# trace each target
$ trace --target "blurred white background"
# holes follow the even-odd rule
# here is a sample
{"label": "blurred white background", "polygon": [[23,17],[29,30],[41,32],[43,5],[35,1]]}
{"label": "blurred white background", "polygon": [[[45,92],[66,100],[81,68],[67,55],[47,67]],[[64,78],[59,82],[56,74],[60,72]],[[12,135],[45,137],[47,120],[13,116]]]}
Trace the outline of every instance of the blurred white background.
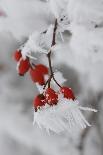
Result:
{"label": "blurred white background", "polygon": [[[16,70],[16,65],[12,57],[13,52],[24,42],[33,31],[42,31],[46,29],[51,24],[53,24],[54,18],[46,0],[0,0],[0,155],[93,155],[103,155],[103,119],[102,121],[103,114],[103,81],[103,42],[103,0],[88,0],[84,1],[80,0],[69,0],[68,11],[70,22],[70,30],[72,34],[67,40],[65,44],[61,45],[60,51],[56,51],[53,57],[53,64],[63,73],[64,77],[68,80],[66,84],[69,86],[71,86],[79,100],[82,105],[87,106],[93,107],[98,109],[98,114],[85,113],[86,118],[91,122],[92,126],[91,128],[88,128],[79,133],[76,132],[71,135],[67,133],[63,133],[59,135],[52,133],[48,135],[45,130],[42,130],[37,127],[32,125],[33,119],[33,114],[32,101],[34,97],[37,93],[37,89],[30,79],[31,78],[27,75],[24,77],[18,77]],[[39,62],[43,62],[47,63],[45,58],[39,57]]]}

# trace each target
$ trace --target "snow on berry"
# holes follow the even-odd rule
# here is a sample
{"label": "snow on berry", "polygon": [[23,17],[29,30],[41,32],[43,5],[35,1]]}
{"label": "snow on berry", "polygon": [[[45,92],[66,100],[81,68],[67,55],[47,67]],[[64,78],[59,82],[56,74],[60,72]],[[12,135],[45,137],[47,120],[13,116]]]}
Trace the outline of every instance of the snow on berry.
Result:
{"label": "snow on berry", "polygon": [[17,70],[19,75],[23,76],[27,71],[28,73],[28,71],[30,67],[30,63],[28,58],[27,58],[24,60],[21,58],[17,65]]}
{"label": "snow on berry", "polygon": [[37,123],[41,129],[41,127],[42,127],[46,129],[48,132],[51,131],[56,132],[54,133],[59,133],[67,131],[71,133],[73,132],[73,130],[77,129],[81,130],[80,129],[86,128],[86,126],[90,126],[90,125],[83,115],[81,111],[82,110],[97,112],[97,110],[90,108],[86,107],[82,107],[80,106],[78,101],[76,100],[69,100],[63,97],[61,97],[58,102],[58,104],[54,106],[50,106],[46,104],[43,108],[36,112],[34,110],[34,120],[33,124]]}
{"label": "snow on berry", "polygon": [[63,94],[65,98],[74,100],[75,98],[74,94],[71,88],[66,87],[62,87],[60,90],[62,94]]}
{"label": "snow on berry", "polygon": [[49,105],[56,105],[58,101],[58,96],[56,92],[52,89],[51,88],[47,88],[45,92],[45,96],[46,100]]}
{"label": "snow on berry", "polygon": [[36,113],[38,109],[39,108],[43,106],[45,106],[46,100],[45,102],[45,98],[43,94],[39,94],[39,95],[35,97],[33,102],[33,106],[35,110]]}
{"label": "snow on berry", "polygon": [[13,56],[14,60],[18,62],[22,56],[21,51],[20,50],[16,50],[13,54]]}

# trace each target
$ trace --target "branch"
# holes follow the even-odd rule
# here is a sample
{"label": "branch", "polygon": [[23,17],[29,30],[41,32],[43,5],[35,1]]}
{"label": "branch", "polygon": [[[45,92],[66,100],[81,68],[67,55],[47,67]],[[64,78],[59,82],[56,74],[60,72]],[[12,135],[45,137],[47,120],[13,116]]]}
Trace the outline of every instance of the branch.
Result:
{"label": "branch", "polygon": [[[45,85],[44,88],[44,90],[47,84],[48,84],[49,89],[50,87],[50,85],[52,78],[56,84],[60,87],[62,87],[60,85],[56,80],[54,76],[54,73],[52,67],[51,58],[51,54],[52,52],[51,49],[47,55],[49,64],[50,74],[50,76]],[[53,47],[56,43],[56,34],[58,23],[57,24],[57,20],[56,18],[54,26],[53,35],[51,47]]]}
{"label": "branch", "polygon": [[[51,47],[53,47],[56,43],[56,36],[57,24],[57,20],[56,18],[55,22],[53,34],[52,44]],[[51,49],[47,55],[49,63],[50,73],[53,74],[53,72],[51,62]]]}

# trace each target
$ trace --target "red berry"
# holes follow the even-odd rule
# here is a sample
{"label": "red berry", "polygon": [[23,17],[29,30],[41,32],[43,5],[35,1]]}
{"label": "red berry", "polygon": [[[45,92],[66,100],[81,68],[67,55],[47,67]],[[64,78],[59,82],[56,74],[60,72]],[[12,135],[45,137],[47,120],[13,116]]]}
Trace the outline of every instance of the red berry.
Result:
{"label": "red berry", "polygon": [[27,71],[28,73],[28,71],[30,67],[29,59],[24,59],[26,60],[21,59],[18,66],[18,71],[19,75],[23,76]]}
{"label": "red berry", "polygon": [[37,64],[35,69],[39,71],[40,73],[46,75],[44,74],[48,74],[48,68],[42,64],[38,64],[38,66]]}
{"label": "red berry", "polygon": [[18,62],[22,56],[21,51],[17,50],[16,50],[13,56],[15,61],[17,61]]}
{"label": "red berry", "polygon": [[45,80],[44,75],[47,74],[48,74],[48,68],[45,66],[41,64],[37,64],[39,65],[36,65],[34,69],[32,67],[30,70],[30,75],[33,82],[36,82],[40,84],[40,85],[44,85],[45,84]]}
{"label": "red berry", "polygon": [[58,101],[58,95],[57,94],[53,89],[49,88],[48,88],[45,93],[45,97],[48,104],[51,105],[56,105]]}
{"label": "red berry", "polygon": [[37,109],[43,106],[45,106],[46,100],[45,102],[45,98],[43,94],[40,94],[34,98],[33,105],[35,109],[36,112],[37,110]]}
{"label": "red berry", "polygon": [[60,91],[62,92],[62,95],[63,93],[65,98],[74,100],[75,98],[75,97],[71,88],[66,87],[62,87]]}
{"label": "red berry", "polygon": [[42,72],[40,72],[36,69],[30,69],[30,75],[33,82],[36,82],[40,84],[40,85],[44,85],[45,84],[45,80],[43,75],[40,73]]}

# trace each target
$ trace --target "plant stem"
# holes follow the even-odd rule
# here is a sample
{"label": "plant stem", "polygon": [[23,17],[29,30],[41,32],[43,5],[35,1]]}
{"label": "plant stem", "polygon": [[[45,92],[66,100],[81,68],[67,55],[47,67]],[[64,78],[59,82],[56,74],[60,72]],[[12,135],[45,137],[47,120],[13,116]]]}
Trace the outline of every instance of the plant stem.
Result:
{"label": "plant stem", "polygon": [[[48,54],[47,54],[49,65],[50,72],[50,76],[45,85],[44,88],[44,90],[46,86],[48,83],[48,88],[50,88],[51,79],[53,78],[54,82],[60,87],[62,87],[60,85],[56,80],[54,76],[53,69],[52,70],[51,56],[52,51],[50,50]],[[57,22],[57,18],[55,21],[53,33],[53,37],[51,47],[53,47],[56,43],[56,32],[58,23]]]}
{"label": "plant stem", "polygon": [[61,88],[61,86],[57,81],[54,76],[53,74],[53,79],[56,84]]}
{"label": "plant stem", "polygon": [[[53,37],[51,47],[53,47],[56,43],[56,36],[57,24],[57,20],[56,18],[55,23],[53,33]],[[47,55],[49,63],[50,73],[50,74],[54,74],[53,73],[51,62],[51,49]]]}

